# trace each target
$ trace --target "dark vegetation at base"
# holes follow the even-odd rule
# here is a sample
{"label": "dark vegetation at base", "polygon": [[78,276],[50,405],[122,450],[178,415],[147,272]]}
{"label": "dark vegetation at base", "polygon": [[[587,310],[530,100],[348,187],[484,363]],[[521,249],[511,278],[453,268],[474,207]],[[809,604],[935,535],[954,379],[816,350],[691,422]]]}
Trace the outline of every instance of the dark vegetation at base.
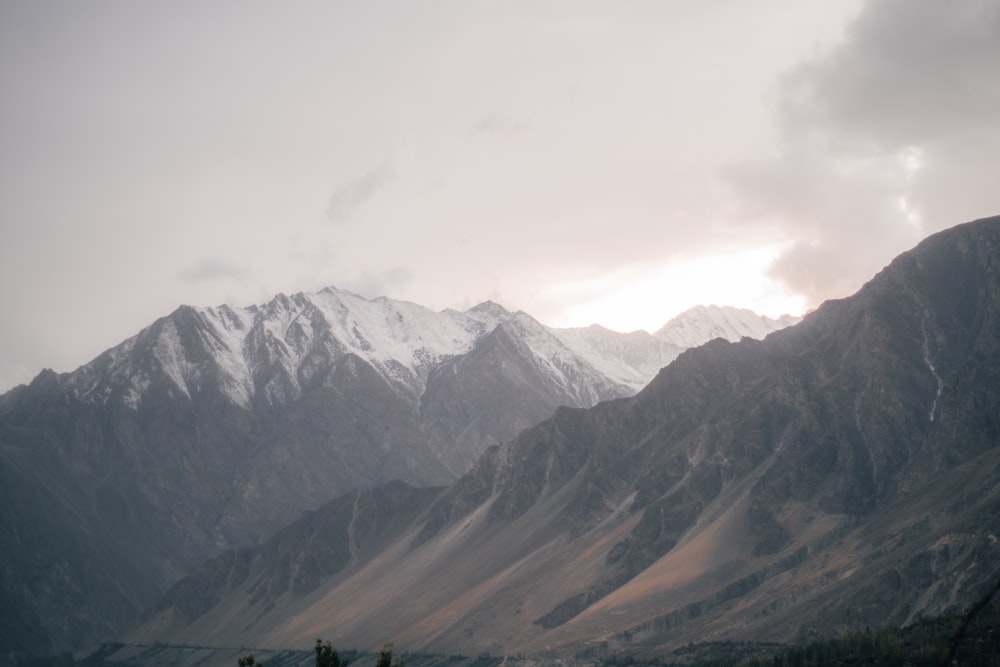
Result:
{"label": "dark vegetation at base", "polygon": [[887,626],[848,633],[840,637],[819,640],[806,645],[780,648],[776,645],[750,642],[726,642],[694,645],[677,650],[666,660],[639,660],[630,656],[613,656],[600,662],[601,667],[671,667],[681,665],[688,667],[817,667],[827,665],[878,665],[888,667],[942,667],[953,665],[964,667],[1000,667],[1000,603],[995,602],[980,609],[971,617],[967,614],[945,615],[921,619],[905,627]]}
{"label": "dark vegetation at base", "polygon": [[[315,658],[314,667],[347,667],[351,659],[341,657],[333,647],[330,641],[323,642],[321,639],[317,639],[314,648]],[[392,652],[393,648],[392,643],[388,643],[383,646],[378,655],[376,667],[405,667],[403,659],[393,660]],[[252,653],[239,658],[237,667],[264,667],[263,662],[258,662]]]}
{"label": "dark vegetation at base", "polygon": [[[579,655],[575,663],[608,667],[817,667],[827,665],[877,665],[887,667],[943,667],[951,665],[966,667],[1000,667],[1000,602],[995,601],[971,612],[924,618],[904,627],[888,626],[867,629],[798,646],[750,642],[721,642],[689,645],[658,659],[647,659],[629,655],[613,655],[600,660]],[[395,667],[496,667],[504,662],[537,665],[551,661],[483,655],[477,657],[437,654],[408,654],[395,660],[389,643],[378,653],[352,651],[336,652],[329,643],[318,642],[313,651],[253,651],[260,663],[246,651],[240,651],[240,664],[258,667],[306,667],[314,664],[318,667]],[[146,647],[132,660],[114,659],[123,646],[119,644],[107,644],[87,657],[77,660],[70,654],[22,660],[17,663],[19,667],[128,667],[152,664],[175,664],[176,651],[232,652],[236,650],[156,645]],[[565,665],[575,661],[558,661]]]}
{"label": "dark vegetation at base", "polygon": [[[159,644],[143,646],[107,643],[91,654],[74,662],[72,655],[37,659],[33,662],[19,662],[16,666],[41,667],[154,667],[184,664],[218,664],[239,665],[240,661],[253,667],[312,667],[318,663],[316,650],[243,649]],[[477,656],[438,654],[404,654],[397,659],[393,658],[392,645],[388,644],[378,653],[354,650],[336,651],[330,645],[330,653],[326,652],[327,641],[319,645],[323,655],[320,667],[329,667],[333,665],[331,653],[336,655],[340,667],[399,667],[497,667],[505,661],[510,663],[512,659],[484,654]],[[128,658],[122,658],[120,654],[130,648]],[[190,662],[181,662],[186,657]]]}

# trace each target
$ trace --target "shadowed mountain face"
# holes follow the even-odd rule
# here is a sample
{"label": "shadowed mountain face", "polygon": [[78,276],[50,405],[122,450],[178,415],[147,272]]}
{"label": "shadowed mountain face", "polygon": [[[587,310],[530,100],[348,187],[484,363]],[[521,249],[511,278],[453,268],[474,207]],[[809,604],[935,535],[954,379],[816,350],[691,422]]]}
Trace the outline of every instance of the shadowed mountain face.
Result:
{"label": "shadowed mountain face", "polygon": [[797,640],[845,628],[892,622],[974,604],[1000,577],[1000,217],[960,226],[930,238],[896,260],[851,298],[827,303],[801,323],[759,341],[713,342],[683,354],[638,395],[583,409],[559,408],[553,417],[484,454],[470,472],[439,492],[392,486],[341,498],[275,535],[259,548],[220,556],[178,583],[146,623],[126,636],[133,641],[295,647],[322,635],[341,645],[376,647],[389,638],[405,650],[573,655],[628,650],[650,653],[693,642],[720,640]]}
{"label": "shadowed mountain face", "polygon": [[464,312],[434,312],[411,303],[362,297],[329,288],[313,295],[278,296],[266,305],[247,308],[180,308],[71,374],[41,373],[33,382],[0,396],[0,621],[0,653],[57,651],[92,643],[146,608],[191,568],[226,548],[250,544],[339,494],[399,479],[421,486],[452,482],[474,464],[480,453],[549,416],[559,405],[588,406],[609,398],[631,395],[683,349],[708,334],[757,335],[785,324],[733,309],[694,310],[658,334],[617,334],[603,329],[557,330],[488,302]]}

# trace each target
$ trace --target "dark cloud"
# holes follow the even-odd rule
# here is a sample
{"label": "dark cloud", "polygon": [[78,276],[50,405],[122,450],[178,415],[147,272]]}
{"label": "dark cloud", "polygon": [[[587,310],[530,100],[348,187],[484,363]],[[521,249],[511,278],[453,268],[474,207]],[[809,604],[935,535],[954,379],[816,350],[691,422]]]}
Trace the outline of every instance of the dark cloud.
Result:
{"label": "dark cloud", "polygon": [[391,288],[403,285],[411,280],[411,271],[401,267],[397,267],[381,272],[364,272],[356,279],[339,286],[368,299],[391,294]]}
{"label": "dark cloud", "polygon": [[203,282],[224,279],[242,279],[248,276],[249,272],[245,269],[228,263],[216,257],[210,257],[202,260],[195,265],[176,273],[179,279],[190,282]]}
{"label": "dark cloud", "polygon": [[355,210],[373,197],[379,190],[383,188],[395,178],[395,174],[390,164],[387,163],[355,179],[340,185],[331,196],[326,211],[327,218],[334,223],[347,223]]}
{"label": "dark cloud", "polygon": [[842,42],[826,55],[798,66],[782,80],[777,94],[781,145],[775,157],[727,166],[723,174],[741,195],[741,216],[779,227],[791,245],[772,267],[773,275],[814,300],[847,294],[922,235],[966,220],[1000,212],[1000,199],[992,182],[1000,169],[1000,134],[1000,4],[992,0],[870,0],[848,29]]}
{"label": "dark cloud", "polygon": [[919,233],[894,194],[906,189],[906,172],[898,166],[894,157],[871,156],[837,160],[812,145],[790,145],[779,158],[739,164],[725,169],[725,175],[742,191],[744,216],[778,225],[782,234],[790,239],[790,246],[771,267],[771,274],[814,302],[850,293],[888,261],[885,257],[899,252],[917,240]]}
{"label": "dark cloud", "polygon": [[801,65],[786,78],[783,91],[785,124],[791,130],[808,130],[820,127],[849,141],[866,141],[891,150],[985,128],[996,130],[1000,105],[1000,4],[994,0],[871,0],[848,32],[846,42],[826,58]]}

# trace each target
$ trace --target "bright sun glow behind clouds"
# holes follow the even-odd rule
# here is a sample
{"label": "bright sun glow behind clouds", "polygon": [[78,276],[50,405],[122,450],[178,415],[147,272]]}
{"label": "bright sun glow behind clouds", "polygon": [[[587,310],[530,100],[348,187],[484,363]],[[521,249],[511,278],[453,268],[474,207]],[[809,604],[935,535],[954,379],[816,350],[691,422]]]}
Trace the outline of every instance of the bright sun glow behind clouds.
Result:
{"label": "bright sun glow behind clouds", "polygon": [[545,290],[544,297],[554,300],[565,300],[578,304],[565,310],[550,323],[556,326],[587,326],[597,321],[608,328],[625,332],[642,329],[653,333],[665,324],[662,318],[664,312],[680,312],[700,304],[727,305],[733,303],[746,304],[758,313],[774,317],[784,314],[800,315],[809,307],[804,297],[789,292],[777,282],[767,277],[768,268],[785,248],[780,243],[668,262],[661,265],[650,264],[631,267],[590,279],[556,284]]}

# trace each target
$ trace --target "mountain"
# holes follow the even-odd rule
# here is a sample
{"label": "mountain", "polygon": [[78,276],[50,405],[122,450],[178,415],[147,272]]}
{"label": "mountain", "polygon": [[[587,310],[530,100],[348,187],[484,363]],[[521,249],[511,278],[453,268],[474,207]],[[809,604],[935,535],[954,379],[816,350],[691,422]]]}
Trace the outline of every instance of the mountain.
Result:
{"label": "mountain", "polygon": [[683,353],[638,394],[585,409],[560,407],[550,419],[489,450],[456,482],[437,491],[396,484],[345,495],[280,531],[257,547],[225,552],[172,586],[154,614],[122,638],[135,643],[277,647],[307,646],[318,636],[340,645],[369,648],[391,639],[398,649],[436,653],[517,653],[563,659],[629,653],[657,655],[697,641],[798,641],[851,628],[912,621],[922,615],[969,607],[997,588],[1000,567],[1000,218],[993,217],[940,232],[898,258],[850,298],[827,302],[799,324],[758,340],[714,341]]}
{"label": "mountain", "polygon": [[773,332],[797,323],[801,318],[789,315],[773,318],[763,316],[746,309],[712,305],[694,307],[674,317],[653,335],[641,330],[625,334],[609,330],[599,325],[582,328],[552,330],[566,346],[585,359],[609,378],[632,389],[634,393],[646,386],[661,369],[687,349],[699,346],[716,338],[737,342],[745,337],[761,339]]}
{"label": "mountain", "polygon": [[[70,374],[43,371],[33,382],[0,396],[0,620],[0,652],[65,650],[100,638],[147,607],[188,570],[225,548],[250,544],[341,493],[398,479],[420,486],[448,483],[472,467],[481,452],[551,415],[560,405],[589,406],[602,400],[633,394],[681,349],[646,333],[618,334],[603,329],[556,330],[488,301],[464,312],[435,312],[412,303],[381,298],[370,300],[331,287],[314,294],[279,295],[261,307],[180,308]],[[710,316],[691,312],[700,321]]]}
{"label": "mountain", "polygon": [[737,342],[745,337],[762,339],[775,330],[791,326],[801,319],[787,314],[775,319],[757,314],[747,309],[741,309],[711,305],[694,307],[668,321],[654,336],[661,341],[683,350],[717,338],[721,338],[730,342]]}

